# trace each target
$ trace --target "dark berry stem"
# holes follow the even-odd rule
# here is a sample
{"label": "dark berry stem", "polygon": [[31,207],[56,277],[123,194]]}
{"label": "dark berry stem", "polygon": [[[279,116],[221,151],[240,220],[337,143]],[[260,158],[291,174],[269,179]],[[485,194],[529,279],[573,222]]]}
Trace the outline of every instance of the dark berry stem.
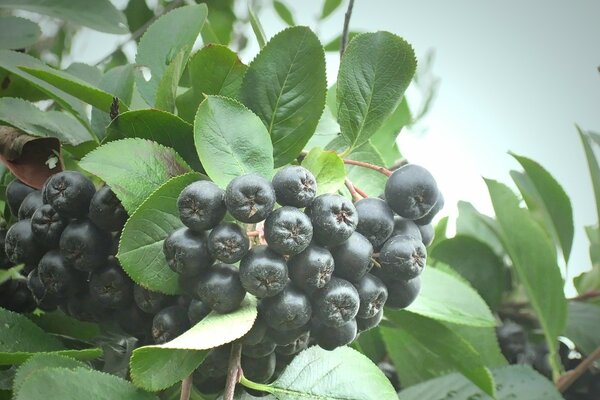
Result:
{"label": "dark berry stem", "polygon": [[362,199],[356,188],[352,182],[347,178],[345,180],[345,185],[349,191],[352,197],[354,203]]}
{"label": "dark berry stem", "polygon": [[374,170],[379,172],[389,177],[392,173],[393,172],[384,167],[369,163],[360,161],[345,159],[344,158],[344,163],[350,165],[358,166]]}
{"label": "dark berry stem", "polygon": [[242,345],[238,342],[234,342],[232,346],[229,360],[227,377],[225,389],[223,395],[223,400],[233,400],[236,385],[239,381],[241,376],[241,365],[240,365]]}
{"label": "dark berry stem", "polygon": [[350,0],[348,6],[347,10],[345,14],[343,30],[340,47],[340,58],[342,57],[345,50],[348,42],[349,30],[349,25],[353,9],[354,1],[355,0]]}
{"label": "dark berry stem", "polygon": [[600,359],[600,347],[599,347],[582,361],[575,369],[568,371],[560,377],[556,383],[556,387],[560,392],[564,392],[580,377],[586,372],[589,367],[593,365],[596,360]]}
{"label": "dark berry stem", "polygon": [[193,375],[190,374],[190,375],[183,380],[182,379],[181,388],[180,400],[189,400],[191,392],[192,383]]}

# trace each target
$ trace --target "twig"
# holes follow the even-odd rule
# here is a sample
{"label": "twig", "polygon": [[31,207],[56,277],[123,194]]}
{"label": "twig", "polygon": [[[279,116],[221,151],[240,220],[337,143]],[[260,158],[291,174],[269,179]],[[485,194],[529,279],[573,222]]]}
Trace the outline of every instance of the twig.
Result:
{"label": "twig", "polygon": [[392,171],[396,170],[405,165],[409,163],[408,162],[406,159],[400,159],[390,166],[389,169]]}
{"label": "twig", "polygon": [[572,298],[568,300],[575,301],[583,301],[591,299],[598,297],[600,297],[600,290],[593,290],[581,294]]}
{"label": "twig", "polygon": [[191,374],[183,380],[182,379],[181,388],[180,400],[189,400],[191,392],[191,388],[193,379],[193,375]]}
{"label": "twig", "polygon": [[365,191],[355,185],[354,186],[355,190],[364,198],[368,198],[369,197]]}
{"label": "twig", "polygon": [[341,37],[340,52],[340,58],[342,57],[346,48],[348,42],[349,30],[349,25],[353,9],[354,0],[349,0],[348,8],[345,14],[343,29],[343,32]]}
{"label": "twig", "polygon": [[597,360],[600,359],[600,347],[599,347],[587,357],[574,369],[567,372],[561,376],[558,380],[556,384],[556,388],[561,392],[565,392],[580,376],[584,374],[587,369]]}
{"label": "twig", "polygon": [[246,234],[248,237],[258,237],[260,234],[260,232],[256,230],[252,231],[247,231]]}
{"label": "twig", "polygon": [[350,165],[358,166],[374,170],[379,172],[389,177],[390,176],[392,175],[392,171],[384,167],[365,162],[347,159],[343,159],[344,163]]}
{"label": "twig", "polygon": [[345,185],[351,194],[352,196],[353,202],[356,202],[362,199],[362,198],[358,192],[357,192],[356,188],[351,181],[347,178],[345,180]]}
{"label": "twig", "polygon": [[227,377],[225,389],[223,395],[223,400],[233,400],[236,385],[239,381],[241,376],[241,368],[240,364],[242,345],[238,342],[234,342],[232,346],[229,360]]}

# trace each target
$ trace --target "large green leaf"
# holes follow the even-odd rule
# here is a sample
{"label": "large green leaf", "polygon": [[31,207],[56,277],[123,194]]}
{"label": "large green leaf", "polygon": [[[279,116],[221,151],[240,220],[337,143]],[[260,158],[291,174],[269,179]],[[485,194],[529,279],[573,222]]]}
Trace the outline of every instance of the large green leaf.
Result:
{"label": "large green leaf", "polygon": [[21,49],[35,44],[38,40],[41,34],[40,27],[35,23],[27,19],[13,16],[0,16],[0,49]]}
{"label": "large green leaf", "polygon": [[44,0],[0,0],[0,8],[14,8],[42,14],[68,21],[91,28],[95,30],[108,33],[119,34],[128,33],[127,21],[123,13],[116,9],[109,0],[54,0],[50,1]]}
{"label": "large green leaf", "polygon": [[32,321],[46,332],[49,333],[65,337],[72,338],[85,342],[90,342],[100,335],[100,328],[98,324],[90,322],[81,321],[66,315],[62,311],[56,310],[57,311],[47,312],[37,315],[33,314],[29,316]]}
{"label": "large green leaf", "polygon": [[600,332],[600,305],[582,303],[584,302],[571,301],[568,307],[568,318],[564,335],[574,342],[579,350],[585,355],[591,354],[596,348],[600,347],[600,335],[597,334]]}
{"label": "large green leaf", "polygon": [[496,323],[494,318],[483,299],[477,293],[474,289],[460,279],[438,269],[427,267],[421,275],[421,291],[416,299],[406,310],[427,317],[447,322],[478,327],[494,327]]}
{"label": "large green leaf", "polygon": [[336,193],[344,184],[346,173],[343,160],[333,151],[326,151],[316,147],[311,150],[302,161],[302,166],[309,170],[315,177],[317,184],[318,194],[329,193]]}
{"label": "large green leaf", "polygon": [[163,241],[171,232],[183,226],[179,216],[177,205],[177,199],[181,191],[189,184],[202,178],[201,174],[191,173],[171,179],[149,196],[130,217],[122,231],[119,247],[118,258],[126,273],[138,284],[151,290],[169,294],[175,294],[179,293],[178,274],[170,269],[163,254]]}
{"label": "large green leaf", "polygon": [[[591,146],[590,140],[588,136],[581,128],[577,127],[584,150],[586,157],[587,161],[595,197],[596,206],[597,214],[598,221],[600,221],[600,166],[597,159]],[[600,242],[600,231],[595,231],[598,233],[598,237],[593,242]]]}
{"label": "large green leaf", "polygon": [[227,314],[220,314],[213,312],[187,331],[171,341],[161,345],[147,346],[135,350],[131,359],[131,375],[135,384],[148,390],[154,391],[166,388],[189,375],[203,361],[207,350],[228,343],[240,338],[250,330],[257,316],[257,305],[255,297],[247,295],[238,311]]}
{"label": "large green leaf", "polygon": [[[161,85],[170,84],[174,79],[179,80],[182,67],[175,71],[169,68],[174,61],[185,65],[194,43],[200,33],[207,16],[207,8],[205,4],[186,6],[174,9],[161,17],[152,24],[140,40],[136,57],[136,63],[148,69],[151,76],[146,80],[142,71],[138,71],[136,78],[137,87],[143,99],[151,106],[155,106],[157,101],[157,93]],[[180,74],[174,77],[175,72]],[[164,77],[166,83],[162,82]]]}
{"label": "large green leaf", "polygon": [[154,109],[139,110],[129,111],[120,115],[117,119],[113,120],[107,128],[105,142],[109,142],[125,138],[138,138],[151,140],[164,146],[173,148],[191,167],[197,170],[202,168],[194,146],[193,131],[193,126],[187,123],[178,117],[170,113]]}
{"label": "large green leaf", "polygon": [[358,36],[350,42],[342,58],[338,75],[337,86],[338,118],[342,134],[353,149],[369,140],[398,106],[416,70],[416,61],[413,49],[408,43],[401,38],[388,32],[365,33]]}
{"label": "large green leaf", "polygon": [[235,53],[225,46],[215,45],[211,45],[203,48],[193,55],[188,64],[188,70],[191,87],[189,91],[185,94],[178,97],[177,102],[178,111],[180,117],[192,123],[199,105],[204,99],[204,95],[220,95],[232,98],[237,98],[240,90],[242,79],[247,67],[243,64]]}
{"label": "large green leaf", "polygon": [[224,187],[234,178],[247,173],[254,172],[267,178],[271,178],[273,167],[273,148],[267,131],[261,120],[249,110],[235,100],[217,96],[207,96],[206,100],[200,104],[194,122],[194,136],[195,146],[203,166],[209,177],[220,186]]}
{"label": "large green leaf", "polygon": [[70,369],[83,368],[89,368],[87,364],[69,357],[56,354],[47,354],[41,353],[33,356],[21,365],[18,369],[13,382],[13,391],[16,396],[24,382],[34,373],[42,369],[49,368],[66,368]]}
{"label": "large green leaf", "polygon": [[445,374],[450,370],[455,370],[460,372],[487,393],[493,396],[494,392],[494,384],[490,371],[486,368],[480,355],[470,344],[442,323],[434,320],[403,311],[386,312],[386,317],[395,324],[396,328],[382,327],[381,332],[388,349],[388,353],[395,365],[401,381],[404,385],[409,386]]}
{"label": "large green leaf", "polygon": [[501,351],[496,334],[496,329],[491,327],[475,327],[464,325],[441,322],[447,327],[459,336],[478,352],[484,365],[488,367],[496,367],[508,365],[506,360]]}
{"label": "large green leaf", "polygon": [[73,369],[61,368],[48,368],[33,373],[22,385],[16,400],[78,400],[83,399],[106,400],[158,400],[155,395],[138,389],[129,382],[115,376],[97,371],[80,368]]}
{"label": "large green leaf", "polygon": [[491,308],[495,310],[500,304],[503,292],[506,286],[506,275],[503,262],[493,251],[488,245],[474,238],[467,236],[458,235],[453,238],[439,242],[431,252],[431,257],[450,266],[467,280],[478,292]]}
{"label": "large green leaf", "polygon": [[370,139],[371,145],[378,151],[382,158],[385,166],[391,166],[401,158],[401,154],[396,141],[399,134],[403,128],[412,122],[412,116],[405,96],[398,106]]}
{"label": "large green leaf", "polygon": [[172,177],[180,175],[190,171],[190,167],[185,162],[173,149],[165,147],[153,141],[136,138],[129,138],[107,143],[99,147],[86,155],[79,164],[81,168],[97,176],[109,185],[121,201],[126,210],[131,214],[152,192]]}
{"label": "large green leaf", "polygon": [[550,353],[550,359],[554,373],[558,373],[560,368],[557,358],[557,336],[562,333],[566,322],[567,306],[563,290],[564,283],[553,252],[554,247],[543,230],[535,221],[527,210],[520,208],[516,195],[505,185],[492,180],[486,180],[498,222],[500,226],[507,251],[512,260],[520,281],[524,287],[528,298],[537,315],[544,332]]}
{"label": "large green leaf", "polygon": [[53,110],[44,112],[28,101],[16,98],[11,98],[5,97],[0,99],[0,121],[13,126],[31,135],[42,137],[57,137],[62,143],[75,146],[85,142],[94,140],[89,131],[76,119],[70,115],[63,112]]}
{"label": "large green leaf", "polygon": [[513,157],[521,164],[528,179],[532,186],[533,191],[529,192],[518,186],[529,209],[533,211],[539,210],[543,216],[545,224],[548,229],[557,240],[557,244],[561,247],[565,261],[568,262],[573,242],[574,228],[572,207],[569,198],[561,186],[548,171],[535,161],[525,157],[513,154]]}
{"label": "large green leaf", "polygon": [[472,204],[464,201],[458,201],[458,207],[459,215],[456,222],[456,234],[474,237],[486,244],[493,249],[497,255],[502,256],[506,253],[504,246],[500,238],[500,229],[496,220],[477,211]]}
{"label": "large green leaf", "polygon": [[242,102],[261,118],[270,135],[273,146],[275,167],[283,166],[297,157],[315,131],[325,105],[326,90],[325,59],[322,47],[316,35],[308,27],[294,27],[285,30],[273,37],[250,64],[243,81],[240,95]]}
{"label": "large green leaf", "polygon": [[[495,400],[562,400],[563,398],[551,382],[527,366],[511,366],[491,370],[496,383],[497,391]],[[483,392],[461,375],[455,373],[446,376],[430,380],[399,392],[399,400],[436,400],[443,399],[464,400],[491,400],[492,398]]]}
{"label": "large green leaf", "polygon": [[279,400],[289,400],[305,398],[328,400],[370,400],[393,399],[397,396],[393,387],[383,373],[367,357],[348,347],[340,347],[332,351],[326,351],[317,346],[313,346],[298,354],[277,380],[270,385],[254,384],[242,378],[242,384],[272,393]]}

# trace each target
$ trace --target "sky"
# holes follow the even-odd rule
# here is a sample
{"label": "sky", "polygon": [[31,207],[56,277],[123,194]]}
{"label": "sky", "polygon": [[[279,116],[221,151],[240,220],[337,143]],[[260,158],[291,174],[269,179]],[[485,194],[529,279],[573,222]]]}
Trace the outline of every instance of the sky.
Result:
{"label": "sky", "polygon": [[[569,276],[574,276],[591,267],[584,226],[597,223],[594,199],[585,159],[575,124],[585,129],[600,131],[600,45],[600,25],[596,22],[600,11],[600,2],[592,0],[563,1],[559,0],[495,1],[455,0],[449,1],[355,0],[350,30],[365,31],[387,30],[401,36],[414,46],[418,59],[433,49],[435,56],[431,72],[441,80],[437,96],[430,112],[414,131],[405,132],[398,138],[402,153],[412,162],[420,164],[431,170],[446,198],[444,214],[455,216],[457,200],[471,201],[480,211],[492,215],[493,211],[482,176],[512,184],[508,171],[519,167],[508,151],[534,159],[544,166],[562,185],[572,201],[575,220],[575,242],[569,265]],[[293,12],[297,24],[313,27],[325,44],[341,32],[345,7],[339,9],[322,23],[316,24],[323,0],[283,0]],[[123,38],[85,31],[72,42],[75,61],[96,62]],[[267,5],[259,14],[267,35],[272,36],[286,26]],[[330,52],[327,56],[328,82],[334,83],[339,65],[339,55]],[[251,34],[249,45],[241,54],[243,61],[249,62],[259,49]],[[573,294],[572,286],[566,292]]]}

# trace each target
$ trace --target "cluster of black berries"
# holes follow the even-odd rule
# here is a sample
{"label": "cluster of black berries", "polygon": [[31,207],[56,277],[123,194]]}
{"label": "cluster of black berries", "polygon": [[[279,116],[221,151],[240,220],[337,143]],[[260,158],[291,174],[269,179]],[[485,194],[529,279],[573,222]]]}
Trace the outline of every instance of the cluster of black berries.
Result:
{"label": "cluster of black berries", "polygon": [[[414,301],[420,289],[420,274],[425,266],[427,254],[425,248],[433,239],[432,219],[443,206],[443,199],[431,174],[422,167],[410,164],[395,171],[387,181],[384,199],[367,197],[354,203],[337,194],[316,195],[317,187],[314,176],[302,166],[288,166],[278,171],[271,182],[253,173],[237,177],[223,190],[210,181],[197,181],[185,188],[177,200],[183,227],[171,233],[164,242],[163,250],[170,269],[180,274],[182,286],[194,299],[190,307],[201,311],[193,311],[200,319],[211,310],[221,313],[229,313],[239,308],[247,292],[259,299],[259,317],[250,332],[243,338],[242,367],[250,379],[262,382],[269,380],[278,365],[277,358],[287,362],[297,353],[313,343],[328,350],[351,343],[360,332],[377,326],[382,318],[384,305],[393,308],[404,308]],[[226,376],[226,346],[214,350],[199,371],[199,385]],[[252,229],[252,241],[258,242],[251,246],[247,229]]]}

